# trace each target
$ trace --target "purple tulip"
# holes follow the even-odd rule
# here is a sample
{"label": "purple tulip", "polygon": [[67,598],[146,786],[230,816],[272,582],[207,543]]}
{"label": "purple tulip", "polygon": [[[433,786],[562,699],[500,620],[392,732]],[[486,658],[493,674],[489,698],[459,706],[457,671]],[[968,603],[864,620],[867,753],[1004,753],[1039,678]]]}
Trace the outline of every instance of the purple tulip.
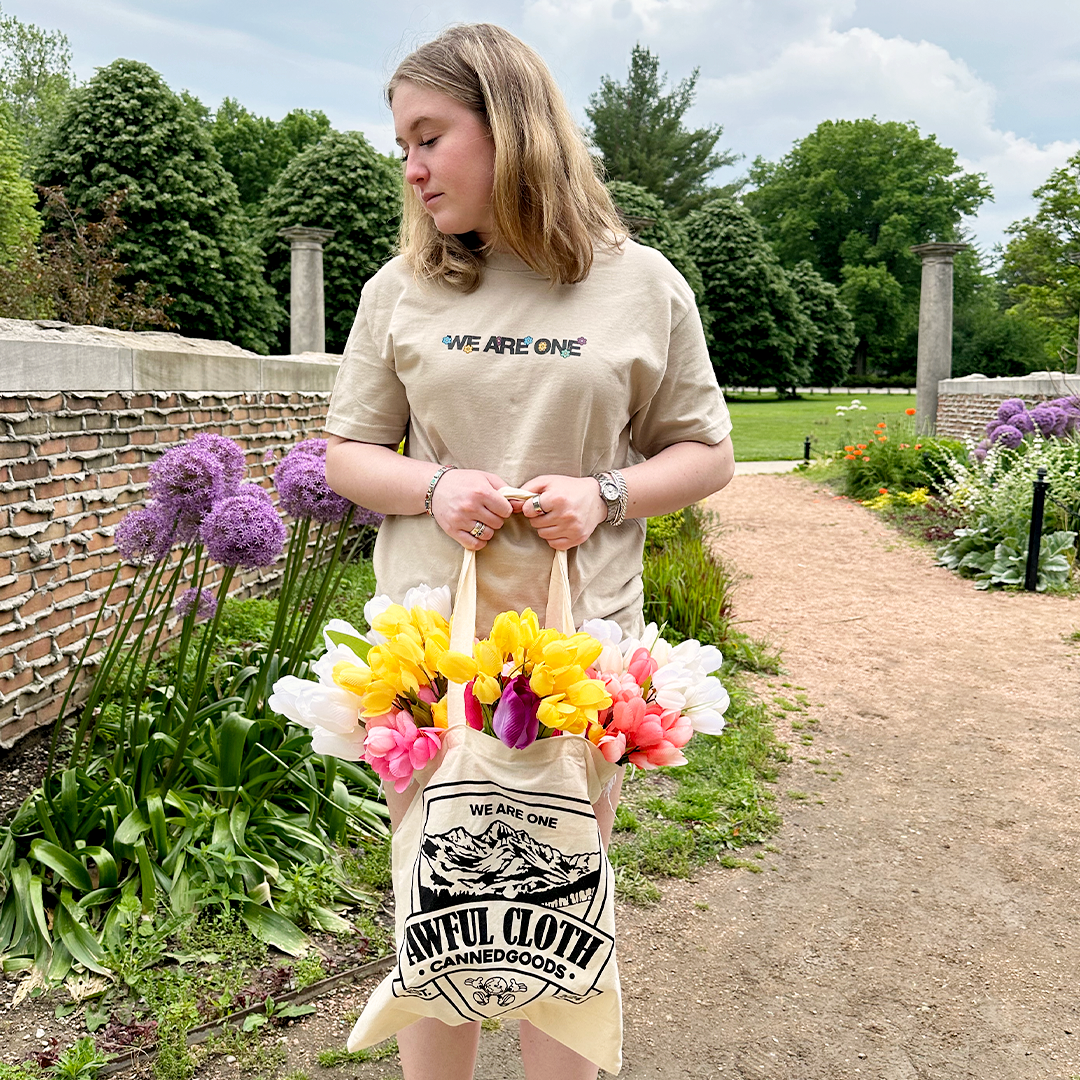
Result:
{"label": "purple tulip", "polygon": [[494,713],[492,723],[495,735],[508,747],[522,749],[532,744],[537,738],[539,726],[537,714],[540,698],[530,688],[528,675],[520,675],[505,686]]}

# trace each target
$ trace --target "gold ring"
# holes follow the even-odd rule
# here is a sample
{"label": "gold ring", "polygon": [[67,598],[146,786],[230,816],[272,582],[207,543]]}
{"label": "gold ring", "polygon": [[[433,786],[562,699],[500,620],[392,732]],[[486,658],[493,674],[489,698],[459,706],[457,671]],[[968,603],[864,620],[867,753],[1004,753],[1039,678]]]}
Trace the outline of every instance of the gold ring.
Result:
{"label": "gold ring", "polygon": [[486,527],[485,523],[477,520],[474,526],[470,533],[475,539],[481,539],[483,531]]}

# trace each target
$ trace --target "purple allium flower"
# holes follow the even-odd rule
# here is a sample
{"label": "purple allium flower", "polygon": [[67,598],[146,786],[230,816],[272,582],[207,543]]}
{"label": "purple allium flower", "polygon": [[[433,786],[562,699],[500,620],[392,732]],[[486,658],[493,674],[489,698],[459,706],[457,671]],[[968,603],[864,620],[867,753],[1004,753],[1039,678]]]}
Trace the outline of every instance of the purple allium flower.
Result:
{"label": "purple allium flower", "polygon": [[1044,403],[1035,406],[1030,413],[1032,420],[1045,438],[1060,437],[1065,433],[1068,416],[1065,410],[1048,403]]}
{"label": "purple allium flower", "polygon": [[492,727],[496,736],[506,745],[512,748],[521,749],[531,745],[537,738],[539,727],[537,712],[540,699],[531,688],[528,675],[520,675],[505,685],[492,718]]}
{"label": "purple allium flower", "polygon": [[354,525],[363,526],[370,526],[378,528],[384,520],[384,514],[357,505],[352,521]]}
{"label": "purple allium flower", "polygon": [[253,498],[272,505],[273,500],[269,492],[257,482],[246,482],[239,485],[235,494],[242,497]]}
{"label": "purple allium flower", "polygon": [[197,606],[196,619],[211,619],[217,610],[217,598],[211,589],[205,588],[198,590],[189,587],[178,599],[175,605],[176,613],[182,616],[187,616]]}
{"label": "purple allium flower", "polygon": [[980,444],[973,449],[973,457],[977,462],[982,463],[987,456],[988,451],[986,446]]}
{"label": "purple allium flower", "polygon": [[1005,446],[1011,449],[1018,447],[1023,440],[1023,432],[1016,427],[1009,424],[1004,424],[997,429],[994,435],[994,442]]}
{"label": "purple allium flower", "polygon": [[1004,421],[994,418],[989,421],[985,426],[985,432],[988,437],[992,439],[995,431],[1001,426],[1003,425]]}
{"label": "purple allium flower", "polygon": [[1062,397],[1046,403],[1064,411],[1066,415],[1064,434],[1071,434],[1080,428],[1080,397]]}
{"label": "purple allium flower", "polygon": [[330,488],[325,479],[325,440],[312,440],[302,442],[293,447],[276,467],[274,479],[282,509],[295,518],[311,518],[320,522],[340,521],[349,510],[351,503]]}
{"label": "purple allium flower", "polygon": [[200,536],[210,556],[225,566],[257,568],[271,566],[281,553],[286,537],[286,529],[275,508],[261,499],[247,495],[233,495],[217,502],[200,527]]}
{"label": "purple allium flower", "polygon": [[997,413],[999,419],[1003,421],[1010,421],[1011,417],[1018,413],[1026,411],[1026,405],[1021,399],[1015,398],[1004,400],[999,406]]}
{"label": "purple allium flower", "polygon": [[243,474],[244,453],[235,442],[217,434],[203,433],[186,443],[172,447],[150,466],[149,491],[155,498],[170,503],[175,511],[182,532],[192,518],[200,521],[218,500],[234,494]]}
{"label": "purple allium flower", "polygon": [[114,535],[116,547],[123,558],[137,565],[160,562],[167,555],[175,539],[174,517],[159,505],[152,503],[148,506],[131,511],[117,526]]}
{"label": "purple allium flower", "polygon": [[265,465],[275,460],[275,450],[272,448],[268,448],[264,453],[262,457],[262,461]]}
{"label": "purple allium flower", "polygon": [[1030,412],[1025,410],[1014,414],[1010,419],[1008,423],[1025,434],[1030,434],[1035,432],[1035,425]]}

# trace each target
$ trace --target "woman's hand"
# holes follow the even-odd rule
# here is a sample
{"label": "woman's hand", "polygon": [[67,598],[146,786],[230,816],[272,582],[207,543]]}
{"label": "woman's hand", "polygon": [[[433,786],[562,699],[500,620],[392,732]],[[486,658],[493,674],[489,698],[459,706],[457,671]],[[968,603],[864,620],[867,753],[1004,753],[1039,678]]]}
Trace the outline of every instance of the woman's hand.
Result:
{"label": "woman's hand", "polygon": [[574,477],[559,475],[542,475],[524,483],[523,488],[537,492],[539,499],[534,497],[521,504],[521,511],[538,534],[554,550],[565,550],[581,545],[607,517],[607,506],[600,494],[598,482],[592,477]]}
{"label": "woman's hand", "polygon": [[492,539],[505,520],[513,513],[515,507],[498,491],[506,485],[497,475],[476,470],[452,469],[443,474],[436,485],[431,501],[431,509],[436,522],[445,533],[462,546],[473,551],[479,551]]}

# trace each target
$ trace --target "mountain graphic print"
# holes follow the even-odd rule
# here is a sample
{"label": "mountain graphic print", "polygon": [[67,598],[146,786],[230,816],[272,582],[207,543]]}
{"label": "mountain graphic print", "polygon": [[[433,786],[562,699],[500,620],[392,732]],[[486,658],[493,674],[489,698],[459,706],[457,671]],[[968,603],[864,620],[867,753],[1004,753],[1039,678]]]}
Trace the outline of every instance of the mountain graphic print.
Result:
{"label": "mountain graphic print", "polygon": [[520,899],[551,908],[559,908],[590,901],[600,881],[601,860],[599,851],[568,855],[499,820],[476,836],[464,827],[425,837],[421,845],[420,886],[421,909],[426,912],[457,904],[463,899]]}

